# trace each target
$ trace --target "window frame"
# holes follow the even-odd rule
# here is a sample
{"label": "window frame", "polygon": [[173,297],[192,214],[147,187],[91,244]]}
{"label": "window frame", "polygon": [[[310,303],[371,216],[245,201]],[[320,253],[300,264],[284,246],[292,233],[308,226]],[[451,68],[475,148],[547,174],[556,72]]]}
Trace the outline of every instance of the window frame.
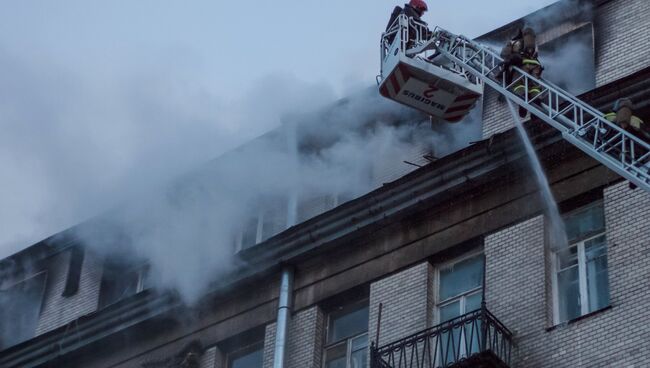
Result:
{"label": "window frame", "polygon": [[363,308],[368,308],[368,318],[370,312],[368,298],[348,304],[342,307],[341,310],[332,311],[327,313],[325,332],[322,356],[322,368],[326,368],[328,351],[340,345],[345,344],[346,346],[346,368],[350,368],[351,365],[353,341],[365,335],[366,337],[366,345],[364,349],[366,352],[369,348],[369,319],[368,321],[368,325],[365,331],[330,343],[327,341],[329,340],[331,323],[333,317],[347,314]]}
{"label": "window frame", "polygon": [[[137,264],[120,266],[112,265],[108,262],[105,261],[103,265],[102,274],[100,282],[98,301],[98,309],[103,309],[136,295],[148,289],[146,286],[146,281],[151,275],[151,267],[149,263],[145,262]],[[108,267],[123,267],[120,273],[124,275],[135,274],[137,277],[134,293],[111,301],[110,299],[106,300],[107,296],[102,294],[103,289],[108,281],[104,280],[106,276],[105,272],[108,263]],[[116,270],[112,270],[109,272],[113,272]]]}
{"label": "window frame", "polygon": [[[470,259],[475,257],[482,256],[483,260],[483,272],[485,275],[486,269],[486,263],[484,250],[480,249],[469,252],[446,262],[436,265],[434,279],[434,293],[435,297],[434,310],[435,324],[439,324],[442,323],[440,312],[442,307],[449,305],[458,300],[460,301],[460,309],[465,310],[467,297],[481,292],[484,287],[484,276],[482,280],[481,286],[441,301],[440,293],[441,279],[441,271],[452,267],[456,264]],[[464,314],[472,311],[465,311]]]}
{"label": "window frame", "polygon": [[225,368],[232,368],[232,364],[233,360],[240,358],[254,352],[258,351],[258,350],[262,352],[262,364],[264,359],[264,341],[258,341],[233,350],[227,353],[225,359]]}
{"label": "window frame", "polygon": [[[607,308],[611,303],[611,299],[608,305],[594,310],[590,310],[589,299],[589,293],[587,269],[587,260],[585,248],[586,243],[601,237],[605,237],[605,244],[604,246],[607,258],[609,255],[607,237],[606,222],[603,199],[600,199],[562,214],[563,219],[593,207],[599,206],[603,209],[604,227],[599,231],[591,232],[579,237],[565,249],[555,250],[551,250],[551,278],[553,317],[553,325],[558,325],[572,321],[599,310]],[[570,319],[560,320],[560,295],[558,274],[568,268],[560,269],[560,251],[567,250],[577,247],[576,255],[577,259],[579,292],[578,298],[580,302],[580,315]],[[609,292],[609,277],[606,285]],[[607,269],[609,272],[609,263]]]}
{"label": "window frame", "polygon": [[[606,231],[581,240],[570,245],[568,249],[577,247],[577,256],[578,278],[579,293],[578,298],[580,302],[580,315],[573,318],[569,318],[565,320],[560,320],[560,303],[558,273],[566,269],[560,269],[560,256],[558,251],[552,252],[552,284],[553,292],[554,324],[556,325],[576,319],[588,314],[607,307],[606,306],[592,310],[590,310],[587,268],[587,260],[585,248],[585,244],[590,241],[597,239],[601,237],[605,237],[605,250],[607,255],[607,248]],[[609,279],[607,286],[609,289]],[[608,264],[607,270],[610,270]]]}

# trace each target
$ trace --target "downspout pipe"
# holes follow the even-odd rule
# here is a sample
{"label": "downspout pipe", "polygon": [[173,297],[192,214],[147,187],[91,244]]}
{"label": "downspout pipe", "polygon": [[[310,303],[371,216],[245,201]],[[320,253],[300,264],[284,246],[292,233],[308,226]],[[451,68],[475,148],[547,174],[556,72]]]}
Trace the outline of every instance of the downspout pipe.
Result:
{"label": "downspout pipe", "polygon": [[285,362],[287,346],[288,344],[289,326],[292,308],[293,294],[294,269],[289,266],[285,266],[282,271],[277,317],[275,342],[273,368],[285,368]]}

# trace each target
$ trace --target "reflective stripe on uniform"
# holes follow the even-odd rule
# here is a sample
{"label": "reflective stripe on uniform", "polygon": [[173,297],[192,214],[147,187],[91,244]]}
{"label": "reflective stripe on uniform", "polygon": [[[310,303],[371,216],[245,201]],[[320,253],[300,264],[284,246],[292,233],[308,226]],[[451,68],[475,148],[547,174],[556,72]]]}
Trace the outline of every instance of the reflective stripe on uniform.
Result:
{"label": "reflective stripe on uniform", "polygon": [[641,127],[644,123],[641,119],[635,116],[632,116],[630,124],[633,127],[637,129],[641,129]]}
{"label": "reflective stripe on uniform", "polygon": [[612,112],[605,114],[604,117],[607,120],[611,122],[614,122],[616,117],[616,113]]}
{"label": "reflective stripe on uniform", "polygon": [[523,62],[523,64],[532,64],[541,66],[541,63],[539,61],[532,59],[524,59]]}

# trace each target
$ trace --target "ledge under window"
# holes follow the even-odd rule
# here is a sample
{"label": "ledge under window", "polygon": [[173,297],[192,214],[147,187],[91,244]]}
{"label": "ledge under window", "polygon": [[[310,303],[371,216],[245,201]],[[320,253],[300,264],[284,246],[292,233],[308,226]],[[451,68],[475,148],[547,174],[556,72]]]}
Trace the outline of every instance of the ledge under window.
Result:
{"label": "ledge under window", "polygon": [[608,306],[583,315],[573,319],[563,322],[560,323],[556,325],[546,328],[546,331],[549,332],[561,327],[563,327],[574,324],[575,323],[582,320],[607,311],[613,308],[612,304]]}

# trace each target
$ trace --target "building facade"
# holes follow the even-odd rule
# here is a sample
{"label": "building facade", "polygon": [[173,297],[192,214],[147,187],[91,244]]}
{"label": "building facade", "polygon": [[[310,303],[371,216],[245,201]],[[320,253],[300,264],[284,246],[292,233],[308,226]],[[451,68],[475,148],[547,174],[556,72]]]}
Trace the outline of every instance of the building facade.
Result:
{"label": "building facade", "polygon": [[[283,272],[292,274],[286,342],[285,367],[342,368],[459,367],[650,367],[650,240],[650,193],[630,188],[629,183],[563,140],[556,131],[533,118],[526,125],[564,219],[568,244],[557,243],[551,233],[546,207],[509,113],[494,91],[486,91],[482,110],[483,140],[404,174],[397,169],[398,178],[358,198],[315,198],[295,219],[271,224],[275,231],[266,234],[264,215],[254,219],[234,242],[238,258],[246,261],[220,279],[196,306],[188,307],[175,295],[148,288],[146,263],[108,260],[64,235],[41,242],[0,262],[0,304],[9,306],[0,311],[0,367],[169,367],[224,368],[275,367],[278,306]],[[480,37],[479,41],[501,43],[526,24],[537,27],[542,50],[561,50],[575,38],[588,46],[579,55],[576,69],[591,71],[573,91],[604,112],[620,97],[632,97],[640,117],[650,121],[650,3],[644,0],[562,1]]]}

